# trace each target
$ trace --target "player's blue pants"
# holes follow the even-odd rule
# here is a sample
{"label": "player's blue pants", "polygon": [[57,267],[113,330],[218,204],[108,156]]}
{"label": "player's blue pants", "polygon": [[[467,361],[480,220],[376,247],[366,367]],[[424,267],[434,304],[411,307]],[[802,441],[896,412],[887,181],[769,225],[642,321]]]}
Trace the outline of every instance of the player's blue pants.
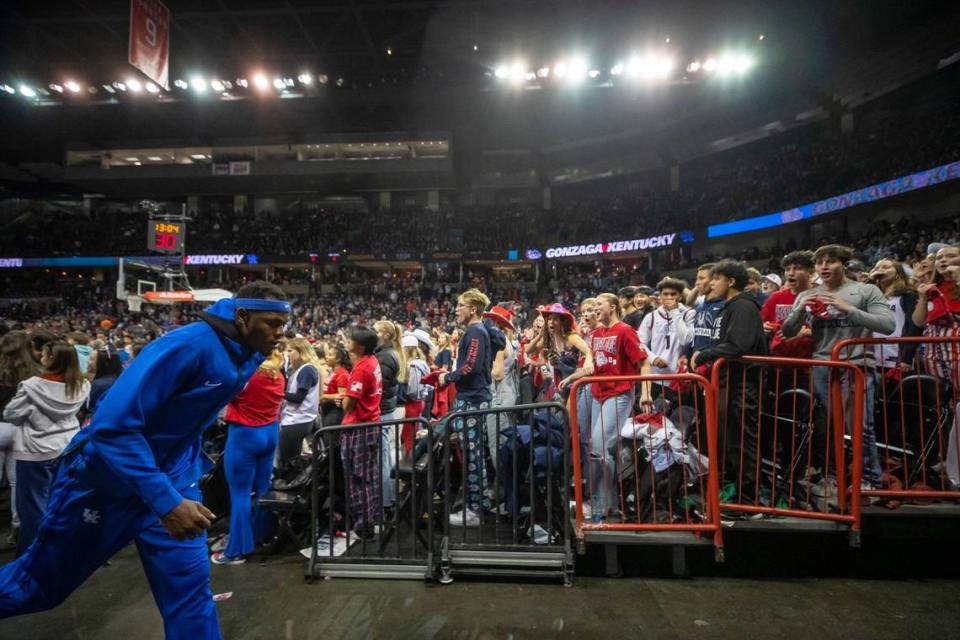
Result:
{"label": "player's blue pants", "polygon": [[225,473],[230,492],[231,505],[229,542],[224,552],[230,558],[241,557],[252,552],[255,548],[254,531],[254,515],[251,504],[251,492],[258,498],[269,490],[272,476],[274,455],[278,439],[278,423],[274,422],[265,426],[253,427],[231,424],[225,450]]}
{"label": "player's blue pants", "polygon": [[[158,519],[139,498],[119,498],[105,495],[76,477],[80,455],[74,455],[65,460],[56,479],[36,540],[17,560],[0,568],[0,618],[41,611],[55,607],[111,557],[131,541],[135,541],[156,602],[163,618],[166,638],[170,640],[219,640],[221,636],[209,582],[210,573],[205,535],[188,541],[178,541],[169,535]],[[192,487],[180,492],[186,498],[200,501],[200,489]]]}

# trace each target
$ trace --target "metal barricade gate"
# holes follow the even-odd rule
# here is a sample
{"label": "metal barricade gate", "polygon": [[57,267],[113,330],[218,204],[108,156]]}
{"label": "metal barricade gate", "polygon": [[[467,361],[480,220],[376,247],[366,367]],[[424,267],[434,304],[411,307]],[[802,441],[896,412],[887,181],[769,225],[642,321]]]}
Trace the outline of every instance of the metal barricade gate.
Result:
{"label": "metal barricade gate", "polygon": [[[412,579],[431,579],[435,574],[435,531],[434,472],[440,468],[435,462],[434,436],[429,423],[421,417],[361,424],[330,426],[319,429],[313,438],[313,476],[311,494],[312,539],[306,578],[333,577]],[[400,432],[405,429],[420,430],[424,448],[409,452],[402,450]]]}
{"label": "metal barricade gate", "polygon": [[574,566],[569,533],[570,431],[566,408],[560,403],[549,402],[490,408],[480,407],[453,412],[441,419],[435,439],[442,454],[443,476],[441,485],[443,534],[440,552],[440,582],[447,583],[458,575],[509,576],[562,579],[565,585],[572,584]]}
{"label": "metal barricade gate", "polygon": [[[617,574],[616,544],[660,544],[674,547],[674,573],[685,574],[685,547],[712,544],[717,561],[723,561],[723,542],[719,516],[716,459],[716,397],[714,388],[705,377],[689,373],[662,375],[594,376],[578,379],[571,388],[569,404],[572,424],[573,476],[575,499],[575,532],[581,554],[587,542],[605,544],[608,574]],[[657,396],[651,412],[634,416],[634,386],[650,385],[652,394]],[[629,383],[627,390],[605,387],[594,394],[595,385]]]}
{"label": "metal barricade gate", "polygon": [[[958,515],[960,505],[946,504],[960,500],[960,451],[957,408],[960,401],[960,337],[851,338],[836,344],[832,355],[834,360],[847,360],[873,378],[875,403],[874,419],[877,455],[882,473],[881,485],[865,488],[862,494],[872,512],[903,512],[917,515]],[[864,348],[862,358],[848,360],[856,347]],[[874,350],[867,360],[867,349]]]}
{"label": "metal barricade gate", "polygon": [[863,424],[865,396],[864,373],[853,364],[823,360],[749,356],[729,361],[720,359],[713,364],[712,383],[718,395],[716,433],[719,452],[720,507],[724,524],[734,529],[794,530],[849,530],[851,545],[859,547],[861,478],[863,470]]}

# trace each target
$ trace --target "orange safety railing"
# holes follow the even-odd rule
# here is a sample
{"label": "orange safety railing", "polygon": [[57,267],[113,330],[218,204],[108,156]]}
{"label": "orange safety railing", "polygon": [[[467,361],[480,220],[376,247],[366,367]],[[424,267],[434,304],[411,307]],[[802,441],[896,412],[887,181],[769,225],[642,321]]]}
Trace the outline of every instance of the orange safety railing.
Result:
{"label": "orange safety railing", "polygon": [[[793,517],[849,524],[855,545],[860,527],[860,481],[863,463],[862,435],[864,408],[864,376],[860,368],[850,363],[792,358],[748,356],[730,361],[719,359],[713,364],[711,376],[717,399],[716,441],[720,450],[718,477],[720,488],[720,506],[726,514],[753,519],[766,516]],[[844,391],[853,404],[845,403]]]}
{"label": "orange safety railing", "polygon": [[[960,400],[960,337],[924,337],[913,337],[848,339],[837,343],[832,352],[833,359],[853,363],[875,379],[875,426],[878,453],[883,474],[882,485],[862,492],[866,498],[881,500],[884,506],[894,509],[904,502],[925,503],[936,500],[960,500],[960,447],[957,442],[957,407]],[[850,353],[861,346],[864,351],[852,360]]]}
{"label": "orange safety railing", "polygon": [[[589,531],[646,532],[686,532],[712,536],[718,557],[722,557],[722,536],[718,499],[718,481],[716,459],[716,396],[714,387],[704,376],[687,373],[664,375],[592,376],[575,381],[570,390],[569,411],[571,424],[575,502],[575,533],[581,541]],[[591,386],[600,383],[641,383],[659,386],[656,394],[664,398],[657,407],[668,406],[666,421],[648,415],[641,419],[651,422],[633,422],[634,404],[614,410],[613,420],[603,413],[593,416]],[[591,517],[585,517],[585,485],[592,492]],[[616,496],[608,505],[609,496],[599,498],[606,489],[611,489]],[[591,403],[579,402],[588,395]],[[592,415],[583,415],[586,406]]]}

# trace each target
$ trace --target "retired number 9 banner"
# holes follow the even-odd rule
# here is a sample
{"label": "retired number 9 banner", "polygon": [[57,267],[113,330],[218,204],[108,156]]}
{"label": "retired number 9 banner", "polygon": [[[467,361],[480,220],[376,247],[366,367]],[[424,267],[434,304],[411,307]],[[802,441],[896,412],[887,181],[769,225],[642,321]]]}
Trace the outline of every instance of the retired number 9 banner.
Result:
{"label": "retired number 9 banner", "polygon": [[160,0],[131,0],[128,62],[141,71],[152,80],[165,89],[169,91],[169,39],[170,11]]}

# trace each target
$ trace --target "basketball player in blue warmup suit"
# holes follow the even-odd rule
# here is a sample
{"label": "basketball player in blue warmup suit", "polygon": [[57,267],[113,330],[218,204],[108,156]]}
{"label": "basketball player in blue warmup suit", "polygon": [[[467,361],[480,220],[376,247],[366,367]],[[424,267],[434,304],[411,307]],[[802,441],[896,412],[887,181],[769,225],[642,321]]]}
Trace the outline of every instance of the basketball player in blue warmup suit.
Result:
{"label": "basketball player in blue warmup suit", "polygon": [[65,452],[36,541],[18,559],[0,569],[0,618],[44,610],[57,606],[92,573],[129,542],[134,540],[163,620],[167,640],[202,640],[222,638],[210,587],[205,531],[215,516],[200,503],[201,435],[227,403],[239,392],[280,339],[291,310],[281,289],[260,281],[240,288],[235,298],[221,300],[202,313],[202,320],[171,332],[147,346],[101,400],[90,425],[78,433]]}

